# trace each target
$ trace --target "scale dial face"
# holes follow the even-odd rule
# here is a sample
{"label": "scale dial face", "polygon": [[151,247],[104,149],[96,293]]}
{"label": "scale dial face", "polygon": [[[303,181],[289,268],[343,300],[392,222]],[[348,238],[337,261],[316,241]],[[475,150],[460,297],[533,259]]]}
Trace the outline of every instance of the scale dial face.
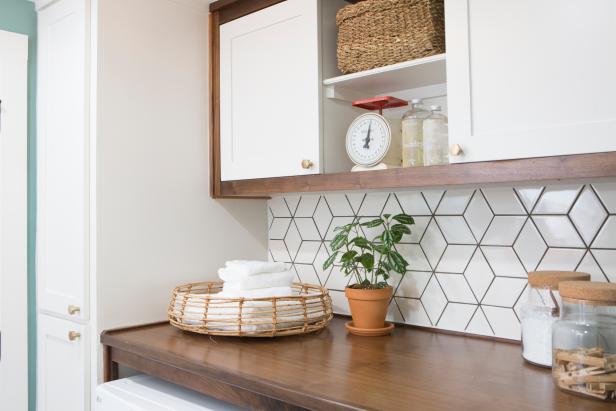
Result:
{"label": "scale dial face", "polygon": [[355,164],[363,166],[373,166],[379,163],[386,156],[391,144],[391,129],[387,120],[379,114],[373,113],[366,113],[356,118],[349,127],[346,137],[346,148],[348,156]]}

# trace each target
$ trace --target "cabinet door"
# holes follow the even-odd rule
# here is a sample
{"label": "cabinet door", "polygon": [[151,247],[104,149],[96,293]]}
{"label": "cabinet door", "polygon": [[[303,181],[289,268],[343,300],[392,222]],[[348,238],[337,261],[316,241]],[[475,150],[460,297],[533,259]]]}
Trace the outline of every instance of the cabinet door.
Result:
{"label": "cabinet door", "polygon": [[86,326],[78,324],[72,321],[60,319],[46,315],[38,315],[38,332],[37,339],[38,343],[37,402],[37,410],[42,411],[83,411],[88,409],[87,403],[89,388],[89,375],[87,359],[88,337],[86,333]]}
{"label": "cabinet door", "polygon": [[612,0],[594,0],[592,4],[575,0],[522,0],[510,1],[478,0],[446,0],[447,77],[450,143],[461,145],[464,155],[450,158],[454,162],[493,160],[610,151],[616,150],[616,75],[616,46],[616,3]]}
{"label": "cabinet door", "polygon": [[38,18],[39,63],[38,100],[38,194],[37,250],[38,302],[40,309],[68,316],[68,306],[79,307],[80,311],[72,314],[76,317],[86,318],[86,295],[88,264],[88,161],[86,83],[86,13],[84,0],[61,0],[40,11]]}
{"label": "cabinet door", "polygon": [[[318,0],[288,0],[278,4],[222,25],[220,29],[220,118],[221,174],[222,180],[229,180],[318,173],[320,166],[320,80],[318,6]],[[302,168],[302,160],[309,160],[313,165],[308,168]]]}

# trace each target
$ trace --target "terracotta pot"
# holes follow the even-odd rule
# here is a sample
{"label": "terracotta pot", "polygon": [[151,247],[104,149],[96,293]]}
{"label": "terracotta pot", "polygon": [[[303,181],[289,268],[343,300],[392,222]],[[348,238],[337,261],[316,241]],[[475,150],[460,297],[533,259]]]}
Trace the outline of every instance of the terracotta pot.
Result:
{"label": "terracotta pot", "polygon": [[385,327],[385,318],[387,313],[387,309],[393,293],[393,288],[390,286],[380,289],[358,289],[346,287],[345,294],[348,300],[353,320],[354,327],[365,329],[381,329]]}

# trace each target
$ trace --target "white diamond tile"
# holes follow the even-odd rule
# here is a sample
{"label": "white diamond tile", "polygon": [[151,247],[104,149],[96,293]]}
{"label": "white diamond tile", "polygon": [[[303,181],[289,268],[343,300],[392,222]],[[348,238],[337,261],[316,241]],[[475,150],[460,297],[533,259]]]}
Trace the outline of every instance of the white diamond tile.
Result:
{"label": "white diamond tile", "polygon": [[494,275],[480,249],[477,249],[474,254],[464,274],[464,275],[470,286],[475,296],[478,300],[482,299],[489,286],[494,278]]}
{"label": "white diamond tile", "polygon": [[481,335],[493,336],[494,334],[481,308],[478,308],[475,312],[468,325],[465,332],[469,333]]}
{"label": "white diamond tile", "polygon": [[[360,229],[368,240],[373,241],[379,236],[381,235],[383,231],[383,227],[381,226],[373,227],[369,227],[361,226]],[[361,217],[359,221],[363,224],[372,220],[379,217]],[[352,235],[351,238],[353,237]]]}
{"label": "white diamond tile", "polygon": [[387,283],[393,288],[394,292],[395,293],[403,277],[401,274],[395,272],[391,272],[390,275],[389,280],[388,278]]}
{"label": "white diamond tile", "polygon": [[293,282],[304,282],[299,274],[299,273],[295,266],[292,266],[290,270],[294,275]]}
{"label": "white diamond tile", "polygon": [[490,206],[493,212],[498,215],[500,214],[509,215],[523,215],[527,213],[515,193],[513,188],[509,187],[491,187],[489,188],[483,188],[482,191]]}
{"label": "white diamond tile", "polygon": [[599,197],[603,203],[610,213],[616,213],[616,182],[606,182],[602,183],[594,183],[593,186]]}
{"label": "white diamond tile", "polygon": [[416,244],[397,244],[395,247],[398,252],[406,259],[409,264],[408,268],[412,270],[425,271],[431,271],[431,267],[420,245]]}
{"label": "white diamond tile", "polygon": [[450,302],[445,309],[437,325],[439,328],[448,330],[459,331],[464,331],[472,317],[478,305],[460,304]]}
{"label": "white diamond tile", "polygon": [[607,279],[601,270],[591,252],[587,252],[582,260],[580,264],[575,271],[587,273],[591,275],[591,281],[607,282]]}
{"label": "white diamond tile", "polygon": [[616,248],[616,216],[610,216],[602,227],[592,245],[593,248]]}
{"label": "white diamond tile", "polygon": [[462,274],[449,274],[437,273],[436,276],[449,302],[453,302],[473,304],[478,304],[470,288]]}
{"label": "white diamond tile", "polygon": [[393,298],[388,307],[388,310],[386,316],[386,321],[401,323],[404,323],[404,318],[401,313],[399,309],[397,304]]}
{"label": "white diamond tile", "polygon": [[335,228],[351,223],[354,219],[354,217],[334,217],[331,222],[328,230],[326,234],[324,239],[328,241],[330,241],[334,238],[337,233],[335,232]]}
{"label": "white diamond tile", "polygon": [[536,270],[554,270],[573,271],[577,266],[583,257],[586,250],[582,249],[549,248],[547,252]]}
{"label": "white diamond tile", "polygon": [[402,208],[405,213],[413,216],[428,215],[432,214],[423,197],[420,191],[409,191],[407,192],[396,192],[395,194]]}
{"label": "white diamond tile", "polygon": [[[447,303],[447,300],[437,281],[435,276],[432,276],[422,296],[421,301],[432,323],[436,324]],[[404,318],[407,318],[406,314]]]}
{"label": "white diamond tile", "polygon": [[330,290],[329,293],[332,300],[332,307],[334,312],[347,315],[351,313],[349,308],[348,301],[343,291]]}
{"label": "white diamond tile", "polygon": [[284,195],[284,200],[286,203],[291,214],[294,215],[300,200],[301,196],[299,195],[286,195],[285,197]]}
{"label": "white diamond tile", "polygon": [[465,213],[465,217],[477,241],[480,241],[489,225],[492,219],[493,215],[486,201],[480,191],[478,189],[473,197]]}
{"label": "white diamond tile", "polygon": [[581,235],[586,244],[590,245],[597,232],[605,220],[607,214],[604,208],[590,186],[586,186],[583,190],[578,199],[575,203],[569,215],[575,226]]}
{"label": "white diamond tile", "polygon": [[547,243],[548,247],[584,247],[585,245],[567,216],[533,216],[532,218],[538,229]]}
{"label": "white diamond tile", "polygon": [[436,224],[435,220],[431,220],[421,241],[421,246],[426,256],[432,267],[435,267],[444,251],[447,244],[444,238]]}
{"label": "white diamond tile", "polygon": [[433,214],[436,210],[444,194],[444,190],[426,190],[421,193]]}
{"label": "white diamond tile", "polygon": [[314,261],[321,245],[321,243],[317,241],[303,241],[300,246],[299,250],[295,258],[295,263],[299,263],[312,264]]}
{"label": "white diamond tile", "polygon": [[448,273],[463,273],[471,258],[476,248],[474,245],[448,245],[436,269],[436,271]]}
{"label": "white diamond tile", "polygon": [[351,207],[346,195],[342,193],[333,193],[327,194],[324,197],[331,211],[334,216],[353,216],[355,213]]}
{"label": "white diamond tile", "polygon": [[476,242],[463,216],[436,216],[436,220],[444,235],[446,240],[450,244],[475,244]]}
{"label": "white diamond tile", "polygon": [[395,215],[403,213],[403,211],[398,202],[394,193],[390,194],[385,204],[385,206],[382,212],[382,214],[386,214]]}
{"label": "white diamond tile", "polygon": [[616,282],[616,250],[592,250],[593,255],[607,277],[610,282]]}
{"label": "white diamond tile", "polygon": [[350,205],[351,205],[353,211],[356,215],[358,214],[363,201],[365,197],[365,193],[358,193],[355,192],[351,193],[347,193],[346,195]]}
{"label": "white diamond tile", "polygon": [[274,217],[291,217],[291,214],[287,205],[287,204],[282,196],[276,196],[271,198],[268,202],[269,207]]}
{"label": "white diamond tile", "polygon": [[413,298],[420,298],[428,283],[432,275],[432,272],[420,271],[408,271],[402,279],[398,288],[396,291],[396,296],[402,297]]}
{"label": "white diamond tile", "polygon": [[266,213],[267,215],[267,222],[268,230],[270,229],[274,218],[272,213],[269,207],[268,205]]}
{"label": "white diamond tile", "polygon": [[515,312],[519,319],[521,318],[521,314],[522,308],[528,301],[529,288],[528,284],[526,284],[523,290],[513,308]]}
{"label": "white diamond tile", "polygon": [[292,219],[290,218],[274,218],[270,227],[269,232],[269,239],[283,239],[291,223]]}
{"label": "white diamond tile", "polygon": [[284,242],[283,240],[269,240],[269,248],[273,261],[280,262],[290,262],[292,261],[290,257]]}
{"label": "white diamond tile", "polygon": [[488,306],[481,306],[496,336],[509,339],[520,340],[520,324],[513,310],[509,308],[494,307]]}
{"label": "white diamond tile", "polygon": [[315,223],[317,227],[319,233],[321,237],[325,237],[329,228],[329,226],[332,220],[332,215],[326,202],[322,197],[318,204],[313,217]]}
{"label": "white diamond tile", "polygon": [[545,187],[529,186],[523,186],[521,187],[517,187],[515,188],[526,210],[530,213],[533,209],[544,188]]}
{"label": "white diamond tile", "polygon": [[313,265],[309,264],[307,265],[303,264],[299,264],[295,263],[295,268],[302,282],[304,283],[316,285],[322,285]]}
{"label": "white diamond tile", "polygon": [[359,215],[366,216],[380,216],[387,200],[389,195],[388,193],[376,192],[374,193],[367,193],[359,211]]}
{"label": "white diamond tile", "polygon": [[401,241],[404,243],[419,243],[432,217],[424,216],[420,216],[418,217],[413,217],[415,224],[410,226],[411,231],[411,235],[404,235]]}
{"label": "white diamond tile", "polygon": [[318,230],[313,218],[295,218],[294,220],[297,227],[299,231],[300,235],[303,240],[307,240],[320,241],[321,237]]}
{"label": "white diamond tile", "polygon": [[428,316],[424,308],[421,303],[419,299],[413,299],[396,297],[395,299],[398,306],[407,324],[422,326],[426,326],[428,327],[432,325]]}
{"label": "white diamond tile", "polygon": [[[346,276],[339,266],[334,266],[325,284],[328,289],[340,290],[344,290],[351,280],[351,276]],[[356,281],[352,281],[353,283]]]}
{"label": "white diamond tile", "polygon": [[527,283],[526,279],[509,278],[501,277],[496,277],[490,286],[481,303],[489,305],[509,307],[513,307]]}
{"label": "white diamond tile", "polygon": [[315,211],[321,195],[302,195],[294,215],[296,217],[312,217]]}
{"label": "white diamond tile", "polygon": [[582,187],[581,185],[554,185],[546,188],[534,209],[532,214],[566,214],[571,207]]}
{"label": "white diamond tile", "polygon": [[329,257],[329,253],[325,244],[321,243],[318,250],[313,264],[318,273],[323,271],[322,267],[324,263],[327,259]]}
{"label": "white diamond tile", "polygon": [[526,271],[534,271],[542,258],[547,248],[547,246],[541,237],[533,222],[529,218],[526,222],[519,236],[514,245],[514,249],[522,262]]}
{"label": "white diamond tile", "polygon": [[496,276],[517,277],[527,277],[527,272],[522,265],[511,247],[487,246],[481,246],[481,249],[494,273]]}
{"label": "white diamond tile", "polygon": [[292,223],[289,228],[285,237],[284,242],[286,245],[291,258],[294,258],[298,251],[302,241],[300,234],[295,224]]}
{"label": "white diamond tile", "polygon": [[483,245],[503,245],[512,246],[525,222],[527,218],[526,216],[502,216],[496,215],[492,221],[481,243]]}
{"label": "white diamond tile", "polygon": [[471,189],[452,189],[446,191],[437,209],[436,214],[443,215],[462,215],[465,210],[474,191]]}

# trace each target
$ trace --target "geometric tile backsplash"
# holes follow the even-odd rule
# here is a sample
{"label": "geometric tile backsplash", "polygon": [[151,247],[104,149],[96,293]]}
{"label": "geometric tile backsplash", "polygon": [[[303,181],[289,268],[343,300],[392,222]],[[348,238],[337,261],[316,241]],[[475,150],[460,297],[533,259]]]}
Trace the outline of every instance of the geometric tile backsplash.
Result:
{"label": "geometric tile backsplash", "polygon": [[[557,184],[546,186],[493,187],[415,190],[387,192],[357,192],[274,196],[268,203],[269,249],[271,260],[291,263],[300,281],[324,285],[330,290],[336,312],[348,314],[348,307],[343,291],[348,281],[336,266],[324,272],[322,265],[329,255],[329,245],[335,227],[350,222],[353,218],[368,219],[382,215],[404,212],[413,216],[415,220],[411,235],[406,235],[397,249],[411,263],[405,276],[393,275],[389,280],[395,291],[389,309],[388,320],[397,322],[511,339],[520,339],[519,311],[527,285],[527,272],[537,270],[576,270],[590,273],[594,281],[616,281],[616,182],[601,182],[590,184]],[[375,235],[366,230],[366,237]]]}

